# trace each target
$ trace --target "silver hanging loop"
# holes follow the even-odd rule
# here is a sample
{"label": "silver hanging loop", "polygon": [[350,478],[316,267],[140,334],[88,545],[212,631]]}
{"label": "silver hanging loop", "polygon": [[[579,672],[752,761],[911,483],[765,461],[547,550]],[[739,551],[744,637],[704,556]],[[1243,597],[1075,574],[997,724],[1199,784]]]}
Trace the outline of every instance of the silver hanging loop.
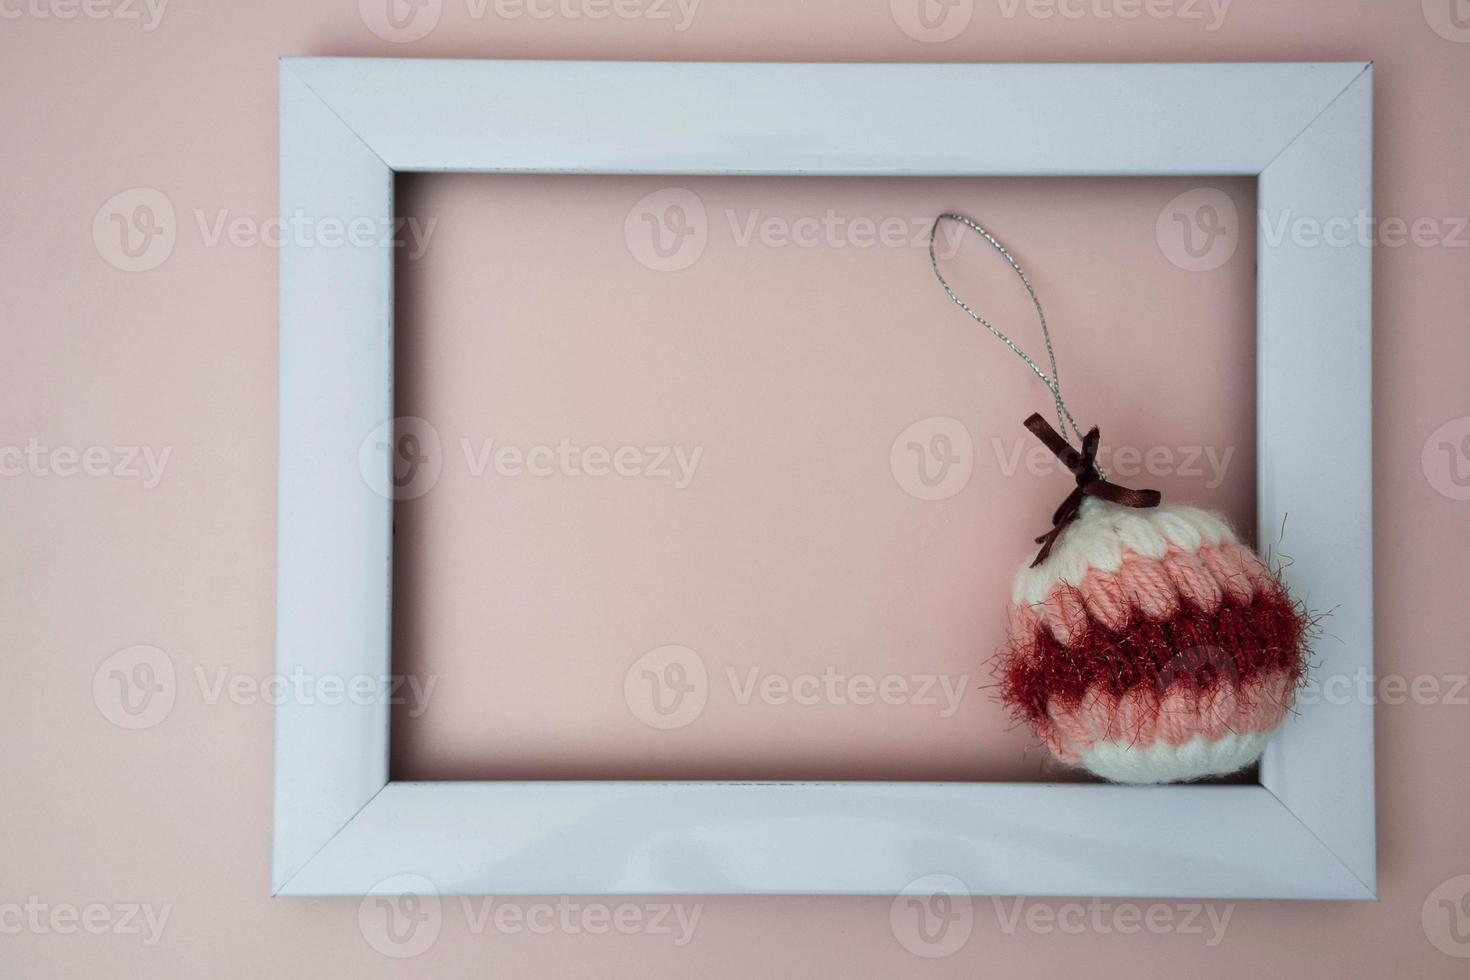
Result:
{"label": "silver hanging loop", "polygon": [[[956,305],[994,336],[1003,342],[1028,365],[1053,395],[1060,432],[1065,438],[1069,425],[1080,446],[1083,439],[1083,433],[1062,397],[1056,359],[1045,315],[1034,288],[1021,266],[1006,248],[987,230],[965,216],[953,213],[944,213],[937,216],[931,228],[929,239],[929,256],[934,274],[946,293]],[[1030,297],[1038,315],[1050,370],[1050,375],[1012,340],[978,313],[957,295],[939,270],[935,249],[935,241],[940,223],[946,220],[954,221],[978,233],[1003,256],[1021,280]]]}

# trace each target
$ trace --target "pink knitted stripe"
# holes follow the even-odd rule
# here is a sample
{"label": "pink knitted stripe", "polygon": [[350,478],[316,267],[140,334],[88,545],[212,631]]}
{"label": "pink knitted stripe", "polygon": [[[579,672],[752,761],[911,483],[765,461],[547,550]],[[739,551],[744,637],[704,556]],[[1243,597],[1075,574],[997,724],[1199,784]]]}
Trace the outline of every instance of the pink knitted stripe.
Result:
{"label": "pink knitted stripe", "polygon": [[1136,614],[1133,597],[1120,576],[1115,574],[1099,573],[1094,570],[1086,576],[1081,591],[1087,612],[1093,620],[1114,631],[1121,631]]}
{"label": "pink knitted stripe", "polygon": [[1053,757],[1067,764],[1078,764],[1081,760],[1081,756],[1069,746],[1056,727],[1048,722],[1036,726],[1035,730]]}
{"label": "pink knitted stripe", "polygon": [[1198,553],[1187,553],[1171,546],[1162,561],[1166,574],[1175,587],[1181,599],[1189,602],[1204,613],[1212,613],[1218,608],[1223,597],[1223,590],[1210,574]]}
{"label": "pink knitted stripe", "polygon": [[1008,629],[1010,635],[1032,635],[1035,630],[1039,628],[1043,621],[1038,611],[1039,607],[1027,605],[1014,606],[1012,612],[1012,621]]}
{"label": "pink knitted stripe", "polygon": [[1248,605],[1256,594],[1279,587],[1253,550],[1232,540],[1216,546],[1204,545],[1192,554],[1171,546],[1160,562],[1125,549],[1118,572],[1090,569],[1079,587],[1059,582],[1043,603],[1017,610],[1020,623],[1026,625],[1038,619],[1063,646],[1087,627],[1090,620],[1118,632],[1137,616],[1156,622],[1168,621],[1185,601],[1205,613],[1214,613],[1226,597],[1240,605]]}
{"label": "pink knitted stripe", "polygon": [[1063,645],[1069,642],[1071,637],[1087,628],[1087,614],[1083,596],[1080,590],[1061,587],[1052,591],[1045,603],[1039,608],[1038,613],[1042,620]]}
{"label": "pink knitted stripe", "polygon": [[1273,730],[1282,720],[1290,704],[1292,680],[1287,672],[1280,671],[1259,677],[1241,687],[1224,680],[1201,692],[1181,683],[1170,687],[1162,696],[1148,686],[1135,687],[1116,699],[1099,686],[1090,688],[1079,704],[1071,706],[1049,704],[1050,726],[1041,736],[1053,753],[1066,762],[1096,742],[1105,739],[1120,741],[1142,748],[1161,739],[1176,746],[1202,733],[1214,740],[1232,732],[1243,734]]}
{"label": "pink knitted stripe", "polygon": [[1248,604],[1254,594],[1271,581],[1269,573],[1254,551],[1234,541],[1224,542],[1218,547],[1204,546],[1199,551],[1200,559],[1211,576],[1230,598],[1242,605]]}
{"label": "pink knitted stripe", "polygon": [[[1147,619],[1157,622],[1167,621],[1178,611],[1179,597],[1161,564],[1130,552],[1124,559],[1118,577],[1124,588],[1132,598],[1138,609]],[[1094,572],[1098,576],[1106,573]]]}

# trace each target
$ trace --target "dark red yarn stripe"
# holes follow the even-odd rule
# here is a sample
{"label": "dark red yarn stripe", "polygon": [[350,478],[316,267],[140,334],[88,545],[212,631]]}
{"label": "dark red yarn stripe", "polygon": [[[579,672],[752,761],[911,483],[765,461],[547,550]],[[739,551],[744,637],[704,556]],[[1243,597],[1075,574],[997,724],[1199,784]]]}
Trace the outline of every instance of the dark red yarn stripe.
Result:
{"label": "dark red yarn stripe", "polygon": [[1164,622],[1151,622],[1140,615],[1117,633],[1088,618],[1088,627],[1064,648],[1044,625],[1038,625],[1029,636],[1015,637],[996,665],[1001,697],[1019,716],[1034,723],[1046,719],[1048,702],[1076,706],[1087,689],[1100,682],[1115,697],[1143,684],[1160,693],[1180,682],[1201,691],[1223,676],[1233,678],[1237,685],[1249,683],[1260,675],[1285,670],[1296,684],[1305,670],[1305,642],[1310,621],[1281,589],[1258,593],[1249,605],[1239,605],[1226,597],[1215,613],[1203,613],[1185,601],[1176,615]]}

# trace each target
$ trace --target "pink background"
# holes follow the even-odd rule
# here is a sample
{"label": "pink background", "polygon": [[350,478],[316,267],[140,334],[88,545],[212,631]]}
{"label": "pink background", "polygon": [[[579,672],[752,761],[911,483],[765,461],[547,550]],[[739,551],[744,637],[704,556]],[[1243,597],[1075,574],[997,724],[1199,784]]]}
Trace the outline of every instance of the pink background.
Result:
{"label": "pink background", "polygon": [[[1053,325],[1069,402],[1084,418],[1095,405],[1113,437],[1100,455],[1117,479],[1221,507],[1248,531],[1254,503],[1254,244],[1251,232],[1220,270],[1197,274],[1172,265],[1155,237],[1160,208],[1202,180],[679,179],[705,213],[706,246],[685,270],[659,272],[640,265],[642,222],[625,238],[625,217],[668,178],[461,176],[406,179],[398,209],[433,230],[427,248],[400,273],[399,413],[432,424],[443,451],[438,481],[397,508],[396,670],[443,679],[424,709],[406,704],[396,715],[400,778],[685,778],[1036,779],[1060,774],[991,697],[988,659],[1005,631],[1011,578],[1072,482],[1019,423],[1031,410],[1051,408],[1044,388],[1022,363],[953,305],[934,279],[925,248],[932,216],[949,209],[981,216],[1024,263]],[[487,439],[521,449],[567,439],[580,446],[675,444],[700,463],[687,480],[585,476],[572,464],[542,478],[482,464]],[[1022,284],[988,244],[951,222],[938,252],[953,288],[1038,357],[1045,348]],[[641,653],[673,642],[694,649],[706,668],[707,705],[695,720],[677,729],[651,729],[625,698],[624,675]],[[943,499],[924,500],[905,429],[941,415],[957,420],[950,447],[961,460]],[[812,704],[750,694],[750,685],[830,672],[841,685]],[[856,675],[906,686],[890,703],[854,704],[846,683]],[[1233,193],[1247,222],[1254,211],[1254,180],[1206,180]],[[885,244],[865,244],[862,219],[892,228]],[[1155,450],[1153,473],[1118,449]]]}
{"label": "pink background", "polygon": [[[7,373],[0,395],[0,449],[104,447],[97,477],[3,455],[0,644],[13,677],[3,716],[4,837],[0,841],[0,976],[316,976],[1055,975],[1134,976],[1140,968],[1197,975],[1462,976],[1470,943],[1446,938],[1441,908],[1470,892],[1465,689],[1466,468],[1470,468],[1465,218],[1469,127],[1455,100],[1470,81],[1470,49],[1438,3],[1234,2],[1221,23],[1175,18],[1036,17],[1037,5],[982,2],[952,41],[915,41],[885,4],[701,3],[687,31],[659,19],[509,18],[450,1],[428,36],[401,44],[378,39],[355,3],[169,4],[157,25],[118,17],[59,19],[70,8],[37,0],[0,24],[0,261]],[[1039,899],[1019,924],[978,898],[967,942],[943,960],[915,957],[885,898],[705,899],[693,941],[676,947],[668,935],[484,929],[449,901],[433,948],[405,964],[376,952],[356,900],[269,900],[271,707],[249,691],[273,671],[275,248],[209,237],[219,215],[257,226],[276,209],[275,62],[279,54],[594,58],[1055,61],[1375,59],[1378,217],[1429,222],[1421,242],[1377,250],[1375,414],[1378,592],[1380,903],[1235,903],[1220,943],[1186,930],[1123,935],[1112,917],[1066,929],[1071,902]],[[678,496],[633,482],[604,499],[591,481],[509,482],[499,513],[449,474],[409,520],[456,548],[411,571],[435,626],[405,640],[461,634],[469,643],[425,645],[454,676],[395,761],[411,770],[550,771],[773,775],[854,774],[867,758],[887,773],[1037,776],[1037,762],[973,694],[947,723],[896,712],[720,710],[673,734],[640,731],[580,685],[615,683],[638,652],[669,642],[697,647],[716,669],[762,650],[795,651],[781,671],[815,670],[851,655],[881,674],[900,643],[951,671],[972,669],[952,637],[989,631],[988,603],[1032,531],[1024,486],[1061,481],[1023,474],[994,487],[992,434],[1009,440],[1039,389],[936,292],[917,250],[732,249],[717,216],[706,255],[683,273],[655,276],[630,260],[620,224],[631,203],[663,182],[570,182],[586,196],[452,177],[411,190],[425,214],[452,200],[456,213],[412,277],[431,287],[408,313],[423,325],[421,374],[451,387],[420,394],[450,439],[703,442],[707,468]],[[1137,446],[1233,443],[1242,431],[1216,413],[1242,409],[1242,249],[1216,273],[1182,275],[1149,239],[1169,191],[1228,184],[1204,179],[1097,189],[822,183],[816,205],[867,214],[925,215],[939,205],[971,208],[998,226],[1036,274],[1081,406]],[[1122,360],[1169,311],[1235,366],[1200,362],[1187,400],[1164,416],[1087,380],[1080,365]],[[903,495],[885,457],[902,426],[934,413],[958,416],[975,435],[977,475],[961,494],[928,504]],[[92,683],[109,657],[142,643],[162,649],[178,675],[172,710],[150,727],[129,731]],[[115,194],[150,188],[172,205],[175,245],[157,268],[130,274],[94,219]],[[698,190],[711,206],[803,214],[812,187],[707,181]],[[559,742],[542,746],[538,717],[487,687],[492,725],[446,694],[501,669],[505,685],[535,684]],[[492,596],[512,567],[602,598],[607,611],[537,609],[529,580],[518,608]],[[715,515],[810,536],[773,583],[775,547],[705,530]],[[637,535],[638,523],[671,515],[712,538],[713,568]],[[904,593],[893,622],[934,634],[872,640],[895,569],[938,583]],[[542,332],[484,330],[458,366],[439,358],[446,326],[490,324],[545,319]],[[577,581],[576,549],[636,557],[625,580]],[[100,936],[24,916],[26,907],[86,909],[105,906]],[[487,546],[520,515],[551,531],[549,552]],[[119,909],[133,903],[169,911],[156,944],[128,931]],[[844,513],[870,520],[868,549],[812,497],[838,484]],[[531,667],[508,655],[572,649],[583,674]],[[170,453],[156,486],[131,470],[129,446]],[[726,414],[749,391],[752,414],[778,438],[758,441]],[[1388,677],[1426,681],[1439,693],[1423,704],[1389,695]],[[555,405],[514,363],[572,378]],[[1002,282],[991,254],[971,251],[974,287],[988,294]],[[469,609],[438,583],[457,569],[486,605]],[[1247,509],[1249,461],[1233,465],[1224,500]],[[689,316],[708,279],[732,286],[720,308]],[[1178,349],[1137,355],[1166,386]],[[690,608],[713,598],[749,619],[714,622]],[[461,225],[460,209],[516,216],[503,227]],[[476,747],[518,733],[516,754],[489,759]],[[660,600],[669,626],[658,636],[636,632]],[[610,624],[619,653],[578,642]],[[852,559],[833,588],[823,548]],[[623,393],[611,415],[589,395],[599,387]],[[983,530],[975,508],[983,501],[1008,512]],[[759,633],[774,621],[811,631],[774,639]],[[983,567],[962,563],[965,541],[986,548]],[[240,694],[211,695],[218,679],[241,680]],[[1029,329],[1010,290],[1007,322]],[[576,526],[548,528],[549,514],[572,512]],[[1196,494],[1197,483],[1157,481],[1167,491]],[[479,520],[459,544],[447,524]],[[600,374],[621,367],[621,390]]]}

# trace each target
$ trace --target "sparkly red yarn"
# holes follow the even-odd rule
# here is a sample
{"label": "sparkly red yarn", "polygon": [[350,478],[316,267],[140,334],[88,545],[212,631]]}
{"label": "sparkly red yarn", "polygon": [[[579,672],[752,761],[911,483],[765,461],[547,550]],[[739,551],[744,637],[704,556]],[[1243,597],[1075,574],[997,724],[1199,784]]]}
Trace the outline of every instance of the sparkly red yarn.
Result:
{"label": "sparkly red yarn", "polygon": [[1286,675],[1293,691],[1306,671],[1306,642],[1312,622],[1280,586],[1256,592],[1246,604],[1226,596],[1213,612],[1206,613],[1187,601],[1180,603],[1174,615],[1155,622],[1136,612],[1121,630],[1113,631],[1089,616],[1085,627],[1063,646],[1043,623],[1033,622],[1012,636],[996,667],[1001,699],[1021,718],[1042,729],[1047,725],[1048,708],[1076,708],[1089,688],[1101,687],[1116,698],[1142,685],[1160,695],[1178,685],[1202,693],[1223,680],[1240,689],[1263,677]]}

